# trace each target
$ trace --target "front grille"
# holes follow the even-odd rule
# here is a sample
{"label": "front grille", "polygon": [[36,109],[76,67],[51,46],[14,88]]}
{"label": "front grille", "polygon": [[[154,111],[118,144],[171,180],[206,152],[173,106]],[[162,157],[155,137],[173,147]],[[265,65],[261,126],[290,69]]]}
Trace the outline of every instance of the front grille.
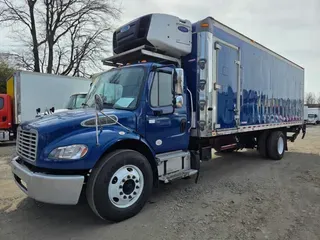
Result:
{"label": "front grille", "polygon": [[37,148],[38,136],[37,131],[33,130],[27,131],[28,130],[23,130],[20,128],[18,129],[16,145],[18,155],[25,160],[34,161],[36,160],[37,152]]}

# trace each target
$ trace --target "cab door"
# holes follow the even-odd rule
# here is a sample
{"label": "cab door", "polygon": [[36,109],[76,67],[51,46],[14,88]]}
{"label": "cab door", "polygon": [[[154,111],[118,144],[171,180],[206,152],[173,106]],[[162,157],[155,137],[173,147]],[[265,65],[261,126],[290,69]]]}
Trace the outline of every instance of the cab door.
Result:
{"label": "cab door", "polygon": [[[146,140],[156,153],[161,153],[179,150],[185,150],[188,148],[189,138],[189,123],[187,119],[186,92],[186,88],[182,86],[182,90],[181,94],[175,94],[178,101],[175,107],[173,105],[173,74],[171,68],[163,68],[153,73],[153,77],[151,77],[148,88],[146,123]],[[186,79],[182,79],[183,83]]]}

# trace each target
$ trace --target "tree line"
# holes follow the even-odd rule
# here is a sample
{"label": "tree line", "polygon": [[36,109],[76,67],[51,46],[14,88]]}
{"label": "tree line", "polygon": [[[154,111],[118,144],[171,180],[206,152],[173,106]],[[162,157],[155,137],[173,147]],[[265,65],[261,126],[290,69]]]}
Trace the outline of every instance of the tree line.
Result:
{"label": "tree line", "polygon": [[317,96],[315,93],[311,92],[307,92],[305,95],[305,103],[308,104],[320,104],[320,92]]}
{"label": "tree line", "polygon": [[101,59],[107,55],[111,45],[111,37],[114,22],[119,19],[120,13],[120,7],[116,0],[26,0],[20,1],[4,0],[0,0],[0,27],[7,27],[13,35],[10,42],[18,42],[20,47],[11,52],[16,58],[16,65],[20,68],[27,70],[46,73],[76,76],[87,76],[102,69]]}

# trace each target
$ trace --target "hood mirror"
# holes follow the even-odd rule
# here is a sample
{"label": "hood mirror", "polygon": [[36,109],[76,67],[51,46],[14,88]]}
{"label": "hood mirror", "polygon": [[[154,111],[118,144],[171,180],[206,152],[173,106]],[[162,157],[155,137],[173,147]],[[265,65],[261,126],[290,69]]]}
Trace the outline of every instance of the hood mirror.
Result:
{"label": "hood mirror", "polygon": [[36,117],[40,117],[40,114],[41,110],[42,109],[38,108],[36,110]]}
{"label": "hood mirror", "polygon": [[95,94],[95,107],[97,111],[102,111],[103,109],[103,99],[101,95],[97,94]]}

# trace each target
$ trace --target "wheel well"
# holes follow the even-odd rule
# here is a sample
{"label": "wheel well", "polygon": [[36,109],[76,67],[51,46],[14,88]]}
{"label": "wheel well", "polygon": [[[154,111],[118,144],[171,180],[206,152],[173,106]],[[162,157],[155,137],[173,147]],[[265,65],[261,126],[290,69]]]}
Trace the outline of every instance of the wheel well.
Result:
{"label": "wheel well", "polygon": [[158,172],[157,165],[152,153],[146,144],[138,140],[128,139],[124,140],[122,140],[118,142],[117,142],[107,149],[102,156],[103,156],[118,149],[130,149],[138,152],[145,156],[148,160],[151,166],[153,173],[153,180],[154,186],[158,186]]}

